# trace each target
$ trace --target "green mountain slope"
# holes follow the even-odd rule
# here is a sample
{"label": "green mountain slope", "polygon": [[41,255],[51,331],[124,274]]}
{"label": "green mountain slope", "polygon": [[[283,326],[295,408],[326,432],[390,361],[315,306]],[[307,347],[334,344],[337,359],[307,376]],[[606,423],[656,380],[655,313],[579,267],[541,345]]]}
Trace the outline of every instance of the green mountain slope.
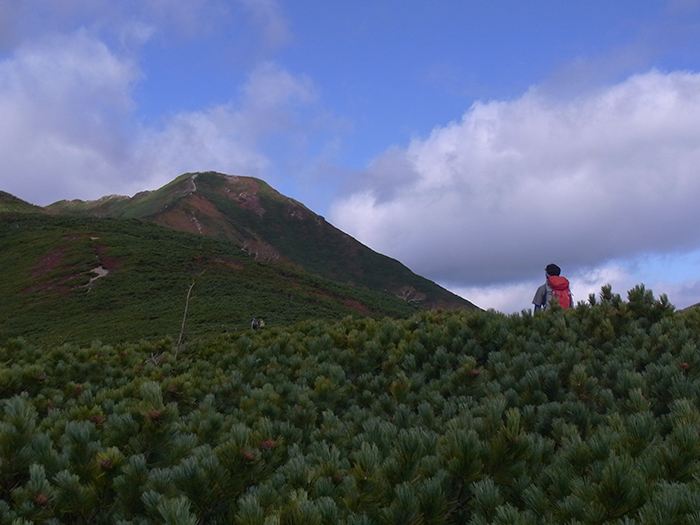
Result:
{"label": "green mountain slope", "polygon": [[304,319],[337,319],[348,315],[405,317],[416,311],[415,306],[390,295],[335,282],[294,267],[259,262],[227,240],[178,231],[135,219],[109,219],[24,213],[0,213],[0,332],[0,340],[20,336],[29,340],[55,344],[64,342],[85,343],[97,338],[109,343],[168,337],[178,339],[182,326],[188,288],[194,283],[186,317],[185,334],[191,336],[247,329],[253,317],[264,317],[269,326],[288,324]]}
{"label": "green mountain slope", "polygon": [[405,300],[418,303],[425,308],[476,308],[473,304],[416,274],[396,260],[379,254],[333,226],[300,203],[279,193],[262,180],[249,177],[229,176],[212,172],[183,175],[156,191],[138,194],[131,198],[113,196],[90,202],[76,201],[62,201],[47,207],[55,212],[117,218],[139,218],[178,230],[230,240],[259,260],[286,262],[330,279],[401,297]]}
{"label": "green mountain slope", "polygon": [[0,212],[34,212],[34,213],[42,211],[42,208],[26,202],[4,191],[0,191]]}

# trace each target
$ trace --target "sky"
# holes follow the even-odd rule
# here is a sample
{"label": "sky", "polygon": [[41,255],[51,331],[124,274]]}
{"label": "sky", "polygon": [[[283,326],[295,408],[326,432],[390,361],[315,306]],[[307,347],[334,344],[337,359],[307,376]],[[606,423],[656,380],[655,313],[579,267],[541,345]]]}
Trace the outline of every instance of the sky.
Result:
{"label": "sky", "polygon": [[185,172],[211,171],[262,178],[282,193],[301,202],[356,239],[480,306],[510,313],[529,308],[536,288],[544,281],[544,266],[555,262],[570,281],[575,301],[585,301],[607,283],[622,296],[639,283],[682,309],[700,301],[700,0],[490,0],[333,0],[0,0],[0,189],[42,207],[62,199],[89,200],[112,194],[129,195],[158,188]]}

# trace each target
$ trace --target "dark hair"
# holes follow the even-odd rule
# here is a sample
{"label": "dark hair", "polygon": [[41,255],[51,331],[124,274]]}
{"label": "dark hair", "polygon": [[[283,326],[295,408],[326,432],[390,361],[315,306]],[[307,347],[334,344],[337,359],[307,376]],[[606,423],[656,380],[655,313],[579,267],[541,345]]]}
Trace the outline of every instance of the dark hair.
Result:
{"label": "dark hair", "polygon": [[559,276],[561,271],[559,267],[557,265],[553,264],[549,264],[545,269],[546,273],[550,276]]}

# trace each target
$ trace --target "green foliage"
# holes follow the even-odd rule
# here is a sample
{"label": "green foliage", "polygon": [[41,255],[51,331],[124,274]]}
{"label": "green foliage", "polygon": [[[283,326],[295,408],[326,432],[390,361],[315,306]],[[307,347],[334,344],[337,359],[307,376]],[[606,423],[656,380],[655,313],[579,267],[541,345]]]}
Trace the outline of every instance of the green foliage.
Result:
{"label": "green foliage", "polygon": [[36,213],[42,210],[41,208],[26,202],[4,191],[0,191],[0,212],[21,212]]}
{"label": "green foliage", "polygon": [[[264,317],[268,325],[284,326],[306,319],[341,319],[347,315],[408,317],[418,309],[389,294],[338,283],[298,269],[256,262],[230,242],[171,230],[134,219],[120,220],[10,213],[0,213],[0,305],[0,341],[20,336],[34,343],[58,345],[68,342],[85,346],[95,339],[111,344],[139,340],[179,339],[186,303],[188,307],[183,339],[188,342],[204,334],[233,332],[249,329],[252,317]],[[96,280],[95,268],[100,266],[109,272]],[[191,285],[192,294],[187,303],[187,293]]]}
{"label": "green foliage", "polygon": [[23,339],[9,339],[0,349],[0,523],[94,523],[377,524],[697,524],[700,501],[700,312],[678,311],[640,286],[629,292],[627,302],[605,287],[599,299],[572,309],[510,315],[489,312],[423,311],[405,319],[346,318],[336,321],[307,320],[289,326],[215,334],[192,341],[185,352],[176,353],[172,339],[134,343],[37,346]]}

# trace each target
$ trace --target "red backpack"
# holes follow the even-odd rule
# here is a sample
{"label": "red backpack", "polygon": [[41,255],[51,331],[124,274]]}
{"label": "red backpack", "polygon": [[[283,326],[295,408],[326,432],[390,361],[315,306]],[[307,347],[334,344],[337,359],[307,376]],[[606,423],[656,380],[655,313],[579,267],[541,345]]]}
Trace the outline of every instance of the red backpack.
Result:
{"label": "red backpack", "polygon": [[559,304],[563,309],[567,309],[571,307],[573,302],[568,279],[560,276],[549,276],[548,279],[552,292],[551,298],[548,293],[547,300],[547,304],[551,300],[553,304]]}

